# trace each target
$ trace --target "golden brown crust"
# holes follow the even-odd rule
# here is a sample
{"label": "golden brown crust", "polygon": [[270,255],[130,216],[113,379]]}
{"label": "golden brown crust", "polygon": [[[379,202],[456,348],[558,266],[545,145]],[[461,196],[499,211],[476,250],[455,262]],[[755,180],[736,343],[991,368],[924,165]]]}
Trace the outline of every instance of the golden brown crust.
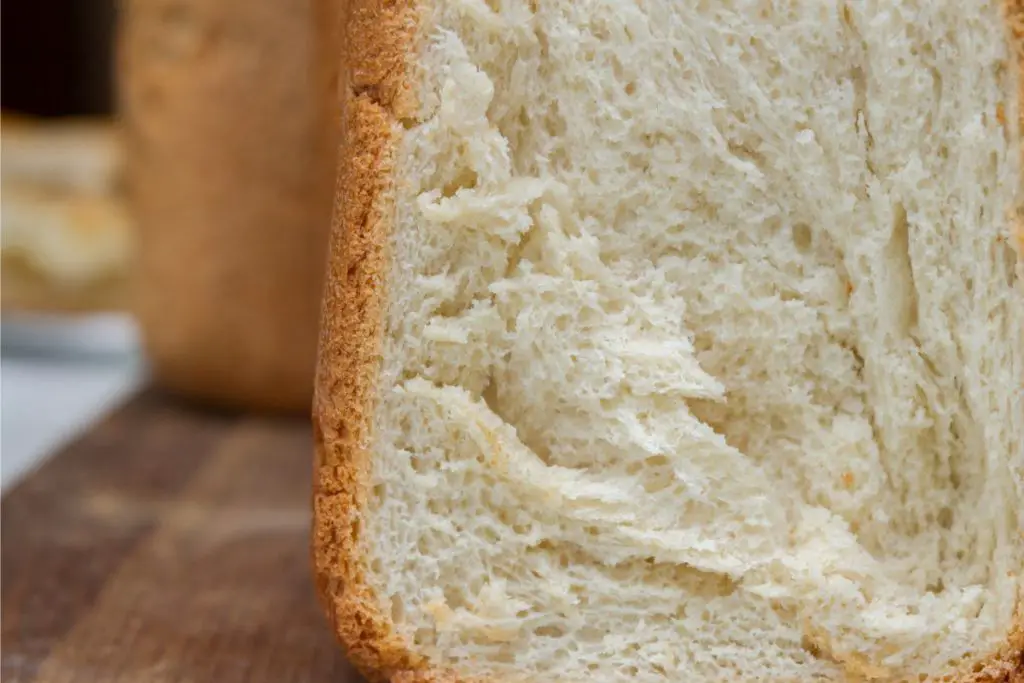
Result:
{"label": "golden brown crust", "polygon": [[[325,293],[313,414],[315,445],[313,560],[319,597],[338,636],[353,662],[370,680],[397,683],[484,683],[433,667],[395,632],[391,617],[380,609],[381,602],[366,578],[367,570],[360,546],[361,516],[368,486],[371,433],[386,303],[387,251],[393,213],[393,177],[402,121],[413,118],[416,104],[409,74],[409,56],[414,53],[418,14],[418,0],[351,0],[345,23],[341,83],[344,129],[330,248],[330,262]],[[1024,601],[1020,603],[1006,645],[967,670],[937,679],[948,683],[1024,683]],[[1021,100],[1024,104],[1024,0],[1007,0],[1006,5],[1021,68]],[[1020,123],[1024,129],[1024,105]]]}
{"label": "golden brown crust", "polygon": [[[1024,588],[1019,593],[1015,619],[1005,646],[980,672],[970,674],[963,679],[963,683],[1024,683]],[[1021,156],[1024,160],[1024,0],[1006,0],[1005,13],[1010,36],[1011,48],[1016,61],[1018,92],[1018,131]],[[1018,242],[1018,254],[1024,256],[1024,204],[1020,204],[1016,213],[1016,230]]]}
{"label": "golden brown crust", "polygon": [[[1010,32],[1012,47],[1016,56],[1017,66],[1018,98],[1018,132],[1020,136],[1021,154],[1024,159],[1024,0],[1006,0],[1004,5],[1006,19]],[[1016,236],[1018,244],[1018,254],[1024,259],[1024,203],[1016,210]]]}
{"label": "golden brown crust", "polygon": [[1015,617],[1006,642],[1003,647],[991,656],[978,661],[967,671],[941,680],[947,680],[951,683],[1024,683],[1024,601],[1018,599]]}
{"label": "golden brown crust", "polygon": [[[1017,72],[1018,84],[1018,95],[1024,102],[1024,0],[1005,0],[1005,14],[1011,38],[1012,48],[1015,54],[1019,68]],[[1019,106],[1018,114],[1020,130],[1024,134],[1024,106]]]}
{"label": "golden brown crust", "polygon": [[394,631],[390,616],[381,612],[378,598],[366,581],[364,561],[360,547],[361,513],[366,500],[370,441],[383,322],[384,288],[388,265],[387,248],[392,210],[392,181],[400,118],[411,116],[414,110],[404,68],[416,33],[415,0],[355,0],[349,3],[342,43],[348,72],[341,75],[343,95],[343,140],[330,245],[314,403],[315,466],[313,559],[318,591],[330,619],[352,662],[371,680],[380,681],[423,667],[423,662]]}

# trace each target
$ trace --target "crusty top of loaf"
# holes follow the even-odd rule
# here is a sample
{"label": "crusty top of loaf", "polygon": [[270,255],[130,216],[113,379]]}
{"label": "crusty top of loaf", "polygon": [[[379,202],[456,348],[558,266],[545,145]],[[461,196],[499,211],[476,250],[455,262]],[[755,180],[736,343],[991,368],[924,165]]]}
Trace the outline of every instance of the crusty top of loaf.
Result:
{"label": "crusty top of loaf", "polygon": [[[394,165],[402,121],[413,117],[416,105],[408,75],[417,40],[418,6],[413,1],[387,2],[360,0],[352,3],[345,48],[350,70],[345,117],[347,132],[337,191],[337,205],[331,239],[331,265],[325,300],[314,416],[317,453],[315,498],[314,561],[320,595],[343,644],[358,667],[374,680],[425,681],[456,681],[453,673],[435,670],[394,633],[390,615],[382,613],[379,600],[365,579],[367,558],[363,555],[361,511],[366,500],[372,424],[385,295]],[[1024,610],[1020,610],[1005,646],[982,664],[947,679],[964,682],[987,683],[1024,681]],[[1024,60],[1024,1],[1010,0],[1006,4],[1018,44],[1018,55]]]}

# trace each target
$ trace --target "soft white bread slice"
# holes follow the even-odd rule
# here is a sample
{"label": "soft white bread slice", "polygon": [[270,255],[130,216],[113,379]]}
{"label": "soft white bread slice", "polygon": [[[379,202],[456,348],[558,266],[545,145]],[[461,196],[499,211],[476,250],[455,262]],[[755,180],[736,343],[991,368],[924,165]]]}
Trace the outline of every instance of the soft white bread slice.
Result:
{"label": "soft white bread slice", "polygon": [[347,26],[346,126],[315,405],[317,449],[314,557],[323,602],[352,660],[374,680],[611,683],[634,681],[1024,681],[1024,402],[1024,268],[1021,261],[1021,3],[990,0],[434,0],[354,0]]}

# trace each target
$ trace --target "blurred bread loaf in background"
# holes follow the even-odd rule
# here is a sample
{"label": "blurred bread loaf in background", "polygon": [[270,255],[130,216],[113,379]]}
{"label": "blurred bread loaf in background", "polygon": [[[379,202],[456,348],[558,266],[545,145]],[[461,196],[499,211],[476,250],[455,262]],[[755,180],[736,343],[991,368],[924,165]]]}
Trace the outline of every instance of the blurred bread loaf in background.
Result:
{"label": "blurred bread loaf in background", "polygon": [[336,97],[331,61],[338,53],[321,45],[335,35],[325,23],[327,4],[304,0],[129,0],[122,7],[118,56],[121,110],[126,127],[127,183],[132,209],[139,223],[138,314],[146,349],[157,381],[175,392],[212,405],[261,410],[307,411],[310,401],[326,243],[332,200],[335,155],[331,105]]}
{"label": "blurred bread loaf in background", "polygon": [[123,148],[117,124],[107,119],[37,120],[5,114],[0,125],[0,181],[2,280],[2,306],[4,311],[84,312],[125,309],[128,304],[128,273],[132,250],[133,229],[123,193]]}

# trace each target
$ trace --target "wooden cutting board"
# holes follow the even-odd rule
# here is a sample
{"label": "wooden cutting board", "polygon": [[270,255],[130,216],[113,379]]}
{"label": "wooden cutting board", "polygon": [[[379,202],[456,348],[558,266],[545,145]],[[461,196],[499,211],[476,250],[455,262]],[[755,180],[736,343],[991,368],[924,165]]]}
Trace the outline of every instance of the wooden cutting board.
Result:
{"label": "wooden cutting board", "polygon": [[183,407],[150,391],[133,399],[6,494],[2,502],[2,644],[0,676],[5,683],[236,683],[356,683],[357,678],[345,662],[316,603],[310,578],[308,541],[311,440],[307,423],[201,413]]}

